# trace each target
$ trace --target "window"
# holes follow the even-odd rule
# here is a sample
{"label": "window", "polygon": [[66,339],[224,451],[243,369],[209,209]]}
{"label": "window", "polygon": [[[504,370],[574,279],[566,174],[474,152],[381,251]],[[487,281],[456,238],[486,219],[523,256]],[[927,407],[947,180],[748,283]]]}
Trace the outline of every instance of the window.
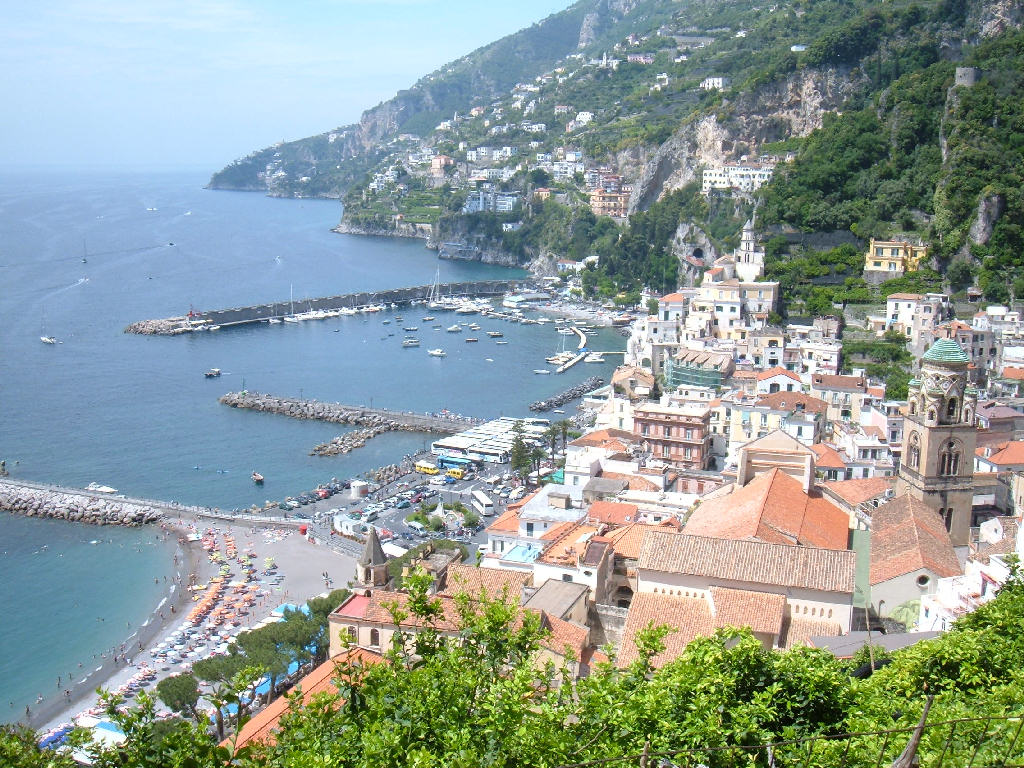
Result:
{"label": "window", "polygon": [[380,647],[380,634],[378,629],[374,628],[375,629],[371,629],[370,636],[370,647]]}
{"label": "window", "polygon": [[573,580],[572,574],[567,573],[562,575],[562,581],[565,582],[572,582]]}
{"label": "window", "polygon": [[958,442],[950,439],[943,447],[940,453],[939,462],[940,474],[944,476],[956,476],[959,472],[959,466],[961,454]]}
{"label": "window", "polygon": [[534,523],[528,522],[526,525],[526,535],[532,537],[534,534]]}
{"label": "window", "polygon": [[907,466],[917,469],[920,461],[920,442],[917,432],[911,434],[908,445]]}
{"label": "window", "polygon": [[957,405],[957,398],[950,398],[947,404],[947,411],[946,415],[948,419],[952,419],[956,417]]}

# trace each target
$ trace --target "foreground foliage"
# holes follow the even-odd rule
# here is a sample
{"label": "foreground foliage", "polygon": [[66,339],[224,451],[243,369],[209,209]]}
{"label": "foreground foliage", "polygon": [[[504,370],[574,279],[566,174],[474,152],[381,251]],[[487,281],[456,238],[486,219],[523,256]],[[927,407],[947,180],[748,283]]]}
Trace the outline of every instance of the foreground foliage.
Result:
{"label": "foreground foliage", "polygon": [[[512,601],[460,599],[461,629],[455,639],[429,629],[413,637],[398,635],[385,663],[367,666],[339,665],[339,694],[320,694],[305,708],[294,696],[275,744],[248,746],[233,753],[234,763],[241,766],[549,766],[603,759],[696,750],[686,759],[712,766],[764,764],[764,744],[804,740],[774,748],[775,765],[873,765],[880,755],[890,763],[908,741],[907,732],[886,736],[885,729],[912,727],[920,717],[927,694],[935,695],[928,722],[1024,714],[1020,660],[1024,655],[1024,584],[1015,577],[996,599],[960,621],[943,636],[891,654],[888,665],[864,681],[849,676],[861,658],[845,663],[820,650],[766,651],[749,632],[729,629],[692,642],[680,658],[656,670],[650,661],[663,647],[664,631],[650,630],[640,638],[640,658],[625,670],[600,662],[589,677],[573,683],[566,670],[535,663],[543,637],[537,617],[520,611]],[[115,716],[130,739],[120,750],[96,755],[101,766],[222,766],[230,754],[185,720],[162,726],[152,719],[152,702],[144,696],[140,708]],[[1016,722],[972,720],[952,730],[938,726],[926,732],[919,749],[926,766],[943,753],[962,765],[976,748],[983,764],[999,761],[1010,747]],[[40,755],[21,733],[6,730],[0,736],[0,751],[9,766],[63,766],[62,757]],[[408,610],[429,622],[441,609],[420,574],[407,578]],[[1024,744],[1015,745],[1013,758],[1024,757]]]}

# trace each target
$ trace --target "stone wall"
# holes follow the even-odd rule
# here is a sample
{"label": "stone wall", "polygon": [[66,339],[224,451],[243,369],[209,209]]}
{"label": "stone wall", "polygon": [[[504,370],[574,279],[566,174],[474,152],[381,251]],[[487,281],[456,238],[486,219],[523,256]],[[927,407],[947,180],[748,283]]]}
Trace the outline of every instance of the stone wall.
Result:
{"label": "stone wall", "polygon": [[9,482],[0,481],[0,509],[27,516],[66,520],[98,525],[113,525],[136,526],[160,520],[162,513],[157,507],[133,501],[73,491],[49,490],[39,487],[31,487]]}

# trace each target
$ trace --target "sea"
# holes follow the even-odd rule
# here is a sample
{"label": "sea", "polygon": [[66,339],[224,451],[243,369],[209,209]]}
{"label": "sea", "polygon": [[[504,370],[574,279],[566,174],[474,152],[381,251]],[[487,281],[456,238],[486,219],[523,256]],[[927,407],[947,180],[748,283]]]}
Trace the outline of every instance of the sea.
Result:
{"label": "sea", "polygon": [[[261,324],[174,337],[145,337],[122,332],[132,321],[290,299],[300,312],[305,298],[433,283],[521,277],[526,272],[478,263],[440,260],[419,241],[331,233],[341,214],[338,201],[272,199],[258,193],[205,190],[206,174],[193,171],[114,172],[50,171],[0,172],[0,453],[14,479],[81,487],[91,482],[112,486],[124,495],[233,509],[300,493],[334,477],[351,478],[429,446],[430,434],[395,433],[379,436],[349,455],[313,457],[310,449],[344,431],[344,427],[234,409],[218,404],[220,394],[240,390],[421,412],[446,411],[483,418],[532,415],[526,407],[595,374],[609,379],[616,356],[601,364],[581,364],[562,375],[535,375],[532,370],[552,368],[543,358],[575,342],[548,325],[523,325],[482,318],[478,344],[443,330],[461,317],[419,307],[295,324]],[[17,719],[38,696],[56,696],[58,677],[76,673],[119,643],[154,610],[173,568],[173,546],[151,529],[122,529],[0,515],[0,721]],[[593,349],[622,350],[625,340],[610,328],[590,338]],[[402,348],[405,327],[415,326],[420,348]],[[508,344],[497,346],[485,331],[500,330]],[[255,469],[267,478],[262,488],[250,482]],[[448,351],[443,359],[426,354],[436,346]],[[220,379],[202,376],[210,368],[222,369]]]}

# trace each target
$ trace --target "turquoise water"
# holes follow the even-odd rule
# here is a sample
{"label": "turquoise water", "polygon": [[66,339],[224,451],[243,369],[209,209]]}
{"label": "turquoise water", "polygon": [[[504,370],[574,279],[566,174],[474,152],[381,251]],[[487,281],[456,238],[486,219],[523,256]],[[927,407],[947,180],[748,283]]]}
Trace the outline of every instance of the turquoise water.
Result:
{"label": "turquoise water", "polygon": [[[482,319],[477,345],[429,327],[469,319],[438,311],[434,323],[422,323],[423,312],[406,308],[376,316],[237,328],[180,337],[141,337],[121,332],[131,322],[201,310],[324,295],[430,283],[438,266],[442,282],[513,277],[524,273],[472,263],[440,261],[419,242],[331,234],[341,209],[335,201],[270,199],[257,194],[203,191],[204,178],[194,174],[62,175],[0,175],[0,454],[16,478],[78,486],[99,481],[130,495],[232,508],[291,495],[332,477],[350,477],[424,447],[429,436],[401,433],[380,436],[349,455],[325,458],[308,455],[313,446],[340,433],[340,427],[226,408],[216,401],[223,392],[240,389],[418,411],[450,410],[474,416],[529,415],[526,406],[595,374],[608,378],[614,364],[581,364],[561,377],[532,375],[563,342],[551,326],[520,326]],[[140,590],[169,570],[170,552],[161,546],[137,549],[137,532],[3,518],[0,570],[5,595],[63,588],[73,599],[59,617],[32,618],[15,603],[5,610],[0,632],[0,676],[8,701],[34,700],[43,684],[55,688],[56,675],[123,640],[123,626],[152,611],[153,597]],[[97,572],[65,579],[65,562],[26,578],[19,558],[32,555],[54,530],[54,524],[78,540],[111,539]],[[56,624],[74,640],[57,653],[38,653],[23,640],[53,632]],[[62,560],[91,562],[99,544],[68,548]],[[592,340],[597,349],[622,349],[623,339],[608,329]],[[403,325],[419,325],[420,348],[402,349]],[[13,667],[37,669],[36,678],[19,682],[9,672]],[[496,346],[483,332],[499,328],[509,344]],[[116,604],[125,621],[96,621]],[[205,380],[201,373],[214,366],[225,371],[220,379]],[[268,478],[259,489],[248,478],[254,468]],[[443,360],[426,355],[436,345],[449,351]],[[60,345],[41,344],[42,334],[56,336]]]}

